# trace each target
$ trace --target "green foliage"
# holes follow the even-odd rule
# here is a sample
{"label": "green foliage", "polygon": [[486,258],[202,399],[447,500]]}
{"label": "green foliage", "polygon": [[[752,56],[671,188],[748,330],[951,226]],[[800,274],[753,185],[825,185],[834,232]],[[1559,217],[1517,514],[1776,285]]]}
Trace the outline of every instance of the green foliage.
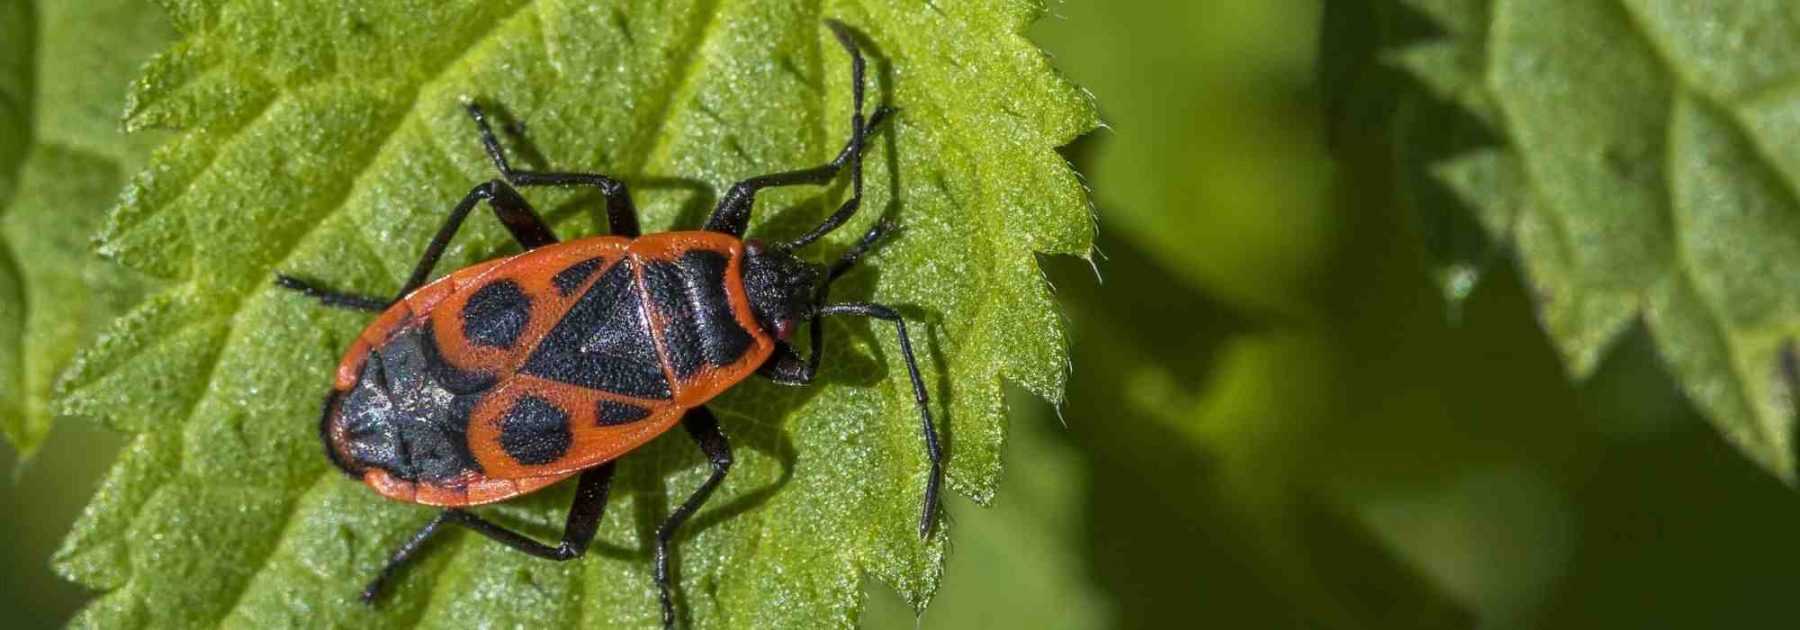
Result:
{"label": "green foliage", "polygon": [[[1365,306],[1385,275],[1365,264],[1386,247],[1335,255],[1342,216],[1368,217],[1333,204],[1330,157],[1317,137],[1321,120],[1305,86],[1312,76],[1317,3],[1289,0],[1273,2],[1066,2],[1032,31],[1066,73],[1099,96],[1111,128],[1083,139],[1067,153],[1092,184],[1104,218],[1098,265],[1060,259],[1045,266],[1069,315],[1074,365],[1065,406],[1043,424],[1081,456],[1072,463],[1028,433],[1030,417],[1014,417],[1006,480],[994,509],[962,511],[943,593],[923,620],[925,627],[1159,628],[1193,626],[1197,610],[1209,627],[1456,628],[1472,625],[1478,609],[1426,575],[1341,487],[1346,479],[1363,479],[1419,431],[1382,431],[1396,423],[1391,413],[1352,418],[1343,382],[1362,377],[1370,390],[1394,384],[1341,357],[1348,340],[1367,333],[1344,325],[1354,314],[1329,310],[1326,275],[1354,288]],[[869,628],[912,627],[913,619],[873,606]],[[1071,580],[1060,557],[1086,555],[1084,572]],[[1396,321],[1384,311],[1365,316],[1386,332]],[[1068,501],[1080,503],[1079,521],[1061,518]]]}
{"label": "green foliage", "polygon": [[[1390,58],[1494,136],[1431,164],[1434,177],[1465,203],[1483,237],[1515,254],[1536,299],[1539,318],[1575,378],[1590,376],[1620,334],[1641,321],[1682,389],[1730,441],[1761,466],[1792,484],[1796,479],[1791,385],[1784,381],[1780,357],[1800,328],[1800,155],[1790,140],[1800,128],[1800,93],[1791,79],[1800,68],[1800,18],[1784,0],[1700,4],[1655,0],[1405,0],[1401,4],[1434,22],[1442,34],[1395,50]],[[1449,133],[1444,119],[1421,117],[1412,121],[1414,135]],[[1479,269],[1452,266],[1443,274],[1455,295]]]}
{"label": "green foliage", "polygon": [[[1058,65],[1102,97],[1110,127],[1093,137],[1092,163],[1081,170],[1094,185],[1105,219],[1105,233],[1119,233],[1150,249],[1178,278],[1246,309],[1299,318],[1318,297],[1317,277],[1337,220],[1329,200],[1330,162],[1318,139],[1319,118],[1296,95],[1304,93],[1314,62],[1315,38],[1317,7],[1306,1],[1065,2],[1056,9],[1065,19],[1044,21],[1039,30],[1068,44],[1058,55]],[[1102,261],[1099,270],[1110,282],[1115,276]]]}
{"label": "green foliage", "polygon": [[[704,477],[699,453],[676,437],[626,459],[594,552],[576,563],[540,562],[474,536],[454,535],[405,576],[383,608],[362,607],[354,593],[430,510],[383,501],[326,466],[313,425],[336,358],[367,318],[328,310],[269,285],[276,269],[377,295],[398,286],[447,208],[472,185],[493,175],[457,102],[474,97],[526,126],[524,139],[508,138],[521,164],[609,171],[633,185],[649,231],[697,225],[715,192],[739,177],[825,161],[847,135],[848,63],[820,23],[839,16],[866,35],[879,83],[871,94],[904,110],[869,156],[871,197],[866,214],[814,251],[829,257],[884,212],[907,228],[834,294],[894,303],[916,321],[930,383],[950,446],[949,486],[985,503],[1000,473],[1004,379],[1046,398],[1059,399],[1067,363],[1061,326],[1033,253],[1087,254],[1093,228],[1082,186],[1052,149],[1096,125],[1092,108],[1019,33],[1042,8],[1019,3],[933,5],[647,2],[601,7],[554,1],[279,6],[171,0],[167,7],[183,37],[153,61],[129,94],[128,125],[180,131],[133,181],[102,232],[102,252],[168,283],[81,356],[60,402],[135,436],[56,560],[59,572],[106,593],[80,615],[77,624],[174,626],[650,624],[656,617],[648,541],[655,524]],[[935,590],[948,530],[922,542],[912,528],[925,473],[908,387],[888,328],[835,321],[823,384],[803,391],[749,383],[716,402],[739,455],[732,476],[681,538],[677,579],[689,622],[708,627],[845,627],[857,616],[865,574],[892,585],[916,608]],[[794,190],[764,196],[752,234],[793,234],[835,205],[836,191]],[[560,527],[567,487],[482,511],[544,538]],[[558,192],[532,196],[565,235],[598,232],[594,198]],[[486,217],[470,221],[443,268],[511,251]]]}
{"label": "green foliage", "polygon": [[[1076,162],[1093,183],[1105,222],[1097,272],[1072,260],[1049,268],[1070,315],[1075,369],[1062,417],[1092,470],[1084,534],[1095,577],[1116,600],[1106,621],[1111,627],[1150,628],[1193,626],[1196,610],[1214,627],[1457,628],[1473,623],[1468,604],[1426,577],[1363,519],[1361,504],[1342,490],[1348,479],[1362,480],[1417,434],[1388,412],[1358,418],[1345,381],[1367,377],[1367,392],[1394,384],[1344,347],[1369,333],[1349,326],[1366,316],[1387,335],[1396,322],[1387,310],[1371,314],[1370,302],[1385,297],[1383,269],[1370,268],[1387,246],[1340,254],[1343,227],[1366,225],[1370,216],[1334,202],[1331,158],[1319,137],[1322,120],[1310,89],[1319,6],[1303,0],[1271,2],[1069,2],[1037,30],[1071,76],[1100,96],[1115,127],[1077,145]],[[1336,287],[1353,287],[1358,309],[1332,308]]]}
{"label": "green foliage", "polygon": [[[101,2],[8,2],[0,7],[0,432],[25,454],[37,449],[54,420],[49,398],[56,378],[78,350],[139,295],[138,281],[90,253],[88,242],[130,171],[141,165],[154,138],[127,140],[117,124],[125,89],[138,64],[172,38],[164,18],[134,0],[109,0]],[[106,48],[92,45],[96,38],[107,40]]]}

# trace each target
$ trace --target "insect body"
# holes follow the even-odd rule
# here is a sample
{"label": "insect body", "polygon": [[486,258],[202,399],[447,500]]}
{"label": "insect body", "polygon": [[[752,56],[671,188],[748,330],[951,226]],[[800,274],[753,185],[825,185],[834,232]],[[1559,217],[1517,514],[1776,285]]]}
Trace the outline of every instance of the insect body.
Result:
{"label": "insect body", "polygon": [[[704,403],[755,372],[783,384],[807,384],[818,370],[822,339],[821,315],[861,315],[894,322],[920,414],[921,428],[930,465],[918,531],[930,533],[941,475],[941,455],[904,322],[890,307],[867,303],[825,304],[829,286],[886,232],[881,222],[829,267],[808,263],[790,253],[844,224],[861,206],[864,138],[891,110],[863,117],[864,63],[845,26],[827,22],[852,59],[853,103],[852,136],[834,160],[819,167],[756,177],[732,185],[701,230],[639,236],[634,207],[623,183],[599,174],[513,171],[478,106],[466,105],[502,178],[478,185],[453,209],[396,299],[389,300],[336,292],[281,274],[276,283],[331,305],[380,313],[347,350],[325,402],[319,430],[329,459],[340,469],[392,499],[446,508],[400,548],[362,594],[370,602],[443,524],[457,524],[533,556],[562,561],[582,555],[594,535],[605,505],[615,460],[680,423],[710,459],[713,473],[656,531],[656,574],[664,625],[674,621],[667,549],[677,528],[702,505],[733,463],[728,441]],[[851,172],[851,197],[821,224],[793,241],[770,243],[743,239],[755,195],[763,187],[829,183],[846,165]],[[459,509],[525,494],[575,475],[580,479],[560,544],[546,545]],[[591,186],[605,195],[610,234],[561,243],[512,186]],[[484,199],[526,252],[455,271],[427,284],[434,265],[469,213]],[[808,325],[812,354],[803,360],[786,342],[802,323]]]}
{"label": "insect body", "polygon": [[758,322],[743,285],[744,245],[735,238],[712,232],[673,232],[631,239],[609,236],[582,239],[459,270],[404,297],[363,333],[340,366],[323,430],[333,461],[389,498],[441,506],[467,506],[505,499],[536,489],[619,457],[679,422],[685,410],[697,407],[756,370],[772,353],[776,339]]}

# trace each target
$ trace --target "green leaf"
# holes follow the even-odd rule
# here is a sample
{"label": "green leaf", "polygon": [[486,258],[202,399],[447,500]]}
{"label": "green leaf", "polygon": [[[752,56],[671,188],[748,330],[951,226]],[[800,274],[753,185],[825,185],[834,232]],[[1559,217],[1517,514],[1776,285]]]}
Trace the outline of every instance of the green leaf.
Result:
{"label": "green leaf", "polygon": [[1642,320],[1684,391],[1730,441],[1761,466],[1790,483],[1796,482],[1792,394],[1781,380],[1778,357],[1800,326],[1800,152],[1792,141],[1799,129],[1800,18],[1784,0],[1699,4],[1668,1],[1410,0],[1402,3],[1442,27],[1441,36],[1398,50],[1392,58],[1438,96],[1462,105],[1498,135],[1496,141],[1434,164],[1435,176],[1465,202],[1489,237],[1514,251],[1537,298],[1540,319],[1576,379],[1590,375],[1620,333]]}
{"label": "green leaf", "polygon": [[[165,21],[153,8],[133,0],[108,0],[101,2],[6,2],[0,9],[0,433],[27,455],[42,442],[54,418],[49,402],[55,378],[67,367],[78,347],[88,342],[140,294],[139,282],[91,253],[89,240],[129,173],[141,165],[154,138],[127,139],[117,124],[125,87],[139,64],[173,37]],[[91,45],[98,37],[109,42],[104,48]]]}
{"label": "green leaf", "polygon": [[[1033,253],[1088,254],[1094,228],[1082,185],[1053,149],[1096,125],[1093,107],[1018,33],[1043,10],[1037,3],[787,3],[641,2],[601,5],[553,1],[283,6],[171,0],[167,5],[183,38],[155,59],[130,93],[129,125],[180,130],[131,185],[106,227],[101,251],[168,283],[82,356],[61,400],[66,410],[100,416],[135,437],[55,561],[63,574],[106,592],[77,618],[80,625],[235,626],[649,625],[657,618],[648,543],[655,524],[705,476],[699,452],[679,434],[626,457],[594,551],[576,563],[544,563],[475,536],[455,534],[404,575],[390,601],[372,610],[354,595],[431,510],[386,501],[327,467],[313,424],[337,358],[368,317],[328,310],[270,285],[276,269],[381,295],[397,288],[450,206],[473,185],[494,176],[458,103],[475,97],[525,124],[525,140],[507,138],[521,164],[607,171],[632,185],[648,231],[697,226],[714,193],[741,177],[824,162],[848,134],[848,62],[821,23],[838,16],[867,36],[876,99],[903,109],[869,156],[870,210],[809,254],[832,257],[884,212],[907,228],[833,294],[896,304],[912,319],[950,453],[949,487],[986,503],[1000,475],[1004,379],[1050,400],[1060,398],[1067,365],[1063,328]],[[748,382],[715,402],[738,453],[733,473],[679,540],[676,577],[685,619],[703,627],[842,627],[856,619],[865,575],[884,581],[920,608],[937,585],[947,530],[921,542],[913,526],[926,471],[910,394],[890,327],[834,321],[822,385],[799,390]],[[838,188],[766,194],[751,234],[791,235],[822,218],[843,194]],[[560,527],[569,487],[481,511],[546,539]],[[441,269],[512,251],[497,223],[483,215],[463,230]],[[533,194],[565,236],[600,232],[593,197]]]}

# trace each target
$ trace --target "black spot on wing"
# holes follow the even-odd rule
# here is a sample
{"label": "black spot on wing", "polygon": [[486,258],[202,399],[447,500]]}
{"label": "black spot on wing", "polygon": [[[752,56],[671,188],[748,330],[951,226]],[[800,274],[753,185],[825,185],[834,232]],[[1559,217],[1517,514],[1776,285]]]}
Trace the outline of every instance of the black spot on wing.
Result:
{"label": "black spot on wing", "polygon": [[636,405],[609,400],[601,400],[598,405],[597,414],[597,424],[601,426],[612,426],[632,423],[642,420],[650,415],[650,409]]}
{"label": "black spot on wing", "polygon": [[511,458],[524,465],[540,465],[553,462],[565,455],[572,443],[572,433],[568,425],[569,415],[549,401],[535,396],[526,395],[520,397],[501,419],[501,431],[499,439],[502,447]]}
{"label": "black spot on wing", "polygon": [[539,343],[520,372],[569,384],[631,396],[664,399],[672,398],[672,392],[663,371],[644,313],[640,294],[635,287],[633,267],[629,260],[621,260],[602,275]]}
{"label": "black spot on wing", "polygon": [[727,365],[741,358],[753,340],[737,321],[731,309],[724,278],[728,261],[723,253],[695,249],[684,254],[675,262],[650,262],[644,269],[645,286],[658,311],[667,321],[663,331],[664,343],[677,377],[686,378],[693,375],[704,364],[719,366]]}
{"label": "black spot on wing", "polygon": [[578,262],[560,271],[552,277],[552,284],[561,295],[568,296],[599,268],[604,259],[596,257]]}
{"label": "black spot on wing", "polygon": [[509,348],[516,342],[529,322],[531,301],[518,284],[512,280],[502,279],[491,282],[477,290],[469,299],[462,310],[462,322],[464,335],[473,344],[499,348]]}

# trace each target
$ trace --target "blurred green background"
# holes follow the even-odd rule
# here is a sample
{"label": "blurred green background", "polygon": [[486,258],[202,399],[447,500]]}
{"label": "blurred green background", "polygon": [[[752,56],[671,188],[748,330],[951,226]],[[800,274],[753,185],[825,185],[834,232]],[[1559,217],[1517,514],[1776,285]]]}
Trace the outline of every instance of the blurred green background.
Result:
{"label": "blurred green background", "polygon": [[[1800,500],[1727,447],[1678,394],[1641,333],[1629,337],[1590,381],[1571,385],[1536,325],[1528,299],[1505,262],[1460,308],[1448,309],[1428,275],[1420,230],[1395,192],[1381,114],[1333,124],[1317,66],[1352,63],[1319,54],[1322,23],[1351,29],[1364,3],[1291,0],[1128,2],[1067,0],[1030,31],[1066,74],[1096,94],[1109,126],[1066,150],[1091,184],[1102,223],[1096,262],[1044,259],[1073,326],[1074,364],[1067,402],[1060,408],[1015,395],[1006,481],[992,509],[952,500],[953,550],[943,590],[921,620],[881,585],[870,583],[867,627],[1327,627],[1332,628],[1721,627],[1793,625],[1787,599],[1800,559]],[[0,446],[0,470],[18,471],[1,488],[0,627],[58,626],[86,596],[50,573],[46,562],[111,460],[119,439],[80,422],[63,422],[29,466]]]}

